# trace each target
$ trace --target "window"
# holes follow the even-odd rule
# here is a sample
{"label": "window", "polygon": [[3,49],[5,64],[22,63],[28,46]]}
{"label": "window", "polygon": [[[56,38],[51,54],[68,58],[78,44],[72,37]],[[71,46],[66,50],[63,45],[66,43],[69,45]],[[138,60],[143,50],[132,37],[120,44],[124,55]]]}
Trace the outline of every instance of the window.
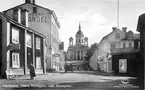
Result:
{"label": "window", "polygon": [[33,7],[33,13],[37,13],[37,7]]}
{"label": "window", "polygon": [[74,58],[76,61],[76,51],[74,51]]}
{"label": "window", "polygon": [[133,47],[132,46],[132,43],[129,43],[129,48]]}
{"label": "window", "polygon": [[20,68],[20,62],[19,53],[12,53],[12,67],[15,68]]}
{"label": "window", "polygon": [[80,60],[80,51],[77,51],[77,60]]}
{"label": "window", "polygon": [[81,51],[81,60],[83,60],[83,51]]}
{"label": "window", "polygon": [[116,39],[119,39],[120,37],[120,33],[116,33]]}
{"label": "window", "polygon": [[19,42],[19,30],[17,30],[14,28],[12,28],[12,43],[18,44]]}
{"label": "window", "polygon": [[115,49],[115,44],[111,44],[111,49]]}
{"label": "window", "polygon": [[40,51],[40,38],[36,37],[36,49],[39,49]]}
{"label": "window", "polygon": [[32,38],[30,34],[26,34],[26,41],[27,47],[31,47],[30,48],[32,47]]}
{"label": "window", "polygon": [[82,38],[82,42],[83,44],[83,40]]}
{"label": "window", "polygon": [[140,48],[140,42],[138,42],[138,48]]}
{"label": "window", "polygon": [[41,61],[40,57],[36,57],[36,68],[41,68]]}
{"label": "window", "polygon": [[123,43],[123,48],[126,48],[126,43]]}
{"label": "window", "polygon": [[79,38],[79,42],[80,44],[80,40]]}

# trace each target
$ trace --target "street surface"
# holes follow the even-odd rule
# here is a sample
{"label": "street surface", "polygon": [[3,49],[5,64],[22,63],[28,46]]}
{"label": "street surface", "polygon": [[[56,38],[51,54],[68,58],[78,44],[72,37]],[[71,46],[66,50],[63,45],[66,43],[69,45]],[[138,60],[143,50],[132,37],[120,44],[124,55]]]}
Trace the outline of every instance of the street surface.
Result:
{"label": "street surface", "polygon": [[[6,89],[7,90],[13,88],[23,88],[24,90],[30,88],[30,87],[35,90],[37,88],[44,90],[44,89],[48,90],[48,88],[51,89],[63,90],[66,89],[82,89],[91,90],[89,89],[98,90],[137,90],[138,86],[136,83],[136,79],[133,79],[129,77],[125,77],[113,76],[105,75],[105,76],[92,72],[77,72],[71,73],[73,72],[70,72],[66,73],[50,73],[43,75],[37,75],[35,79],[30,81],[28,76],[18,77],[11,79],[7,80],[3,79],[0,80],[0,90]],[[121,81],[124,79],[130,79],[127,84],[125,84]]]}

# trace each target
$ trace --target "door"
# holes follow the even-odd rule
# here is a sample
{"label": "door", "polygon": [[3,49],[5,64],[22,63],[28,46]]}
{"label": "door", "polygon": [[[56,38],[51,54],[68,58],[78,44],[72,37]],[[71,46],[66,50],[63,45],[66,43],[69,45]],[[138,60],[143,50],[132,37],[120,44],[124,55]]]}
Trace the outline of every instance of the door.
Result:
{"label": "door", "polygon": [[33,65],[33,57],[32,48],[27,47],[27,64],[29,67],[30,61]]}

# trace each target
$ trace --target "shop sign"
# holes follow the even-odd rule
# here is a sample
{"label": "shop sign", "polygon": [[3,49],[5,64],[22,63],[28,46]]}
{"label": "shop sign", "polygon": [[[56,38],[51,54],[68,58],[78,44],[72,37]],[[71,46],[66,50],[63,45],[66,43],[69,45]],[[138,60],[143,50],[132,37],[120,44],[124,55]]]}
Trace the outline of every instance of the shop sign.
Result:
{"label": "shop sign", "polygon": [[48,18],[42,13],[29,13],[29,16],[28,21],[31,22],[48,22]]}
{"label": "shop sign", "polygon": [[15,50],[20,49],[20,44],[17,44],[11,43],[9,47],[10,47],[10,50]]}

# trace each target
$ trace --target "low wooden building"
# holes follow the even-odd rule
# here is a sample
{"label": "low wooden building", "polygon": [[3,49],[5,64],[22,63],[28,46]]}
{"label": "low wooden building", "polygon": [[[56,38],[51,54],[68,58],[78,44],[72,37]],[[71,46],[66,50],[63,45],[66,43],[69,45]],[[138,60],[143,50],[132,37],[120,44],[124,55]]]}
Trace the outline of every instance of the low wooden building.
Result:
{"label": "low wooden building", "polygon": [[112,50],[112,71],[113,71],[115,75],[123,76],[127,76],[136,77],[137,75],[137,65],[139,62],[140,58],[140,54],[139,49],[131,48],[122,48],[118,49]]}
{"label": "low wooden building", "polygon": [[31,29],[27,27],[27,15],[27,10],[24,10],[24,13],[23,13],[25,17],[23,17],[25,21],[26,22],[22,23],[21,15],[19,11],[19,8],[15,8],[17,9],[16,13],[15,17],[16,16],[15,20],[9,17],[3,13],[0,13],[0,45],[1,49],[0,58],[0,75],[5,77],[11,75],[20,75],[29,74],[28,66],[30,62],[32,62],[36,68],[36,74],[45,72],[45,56],[44,58],[45,52],[45,44],[44,46],[45,37],[44,35]]}

